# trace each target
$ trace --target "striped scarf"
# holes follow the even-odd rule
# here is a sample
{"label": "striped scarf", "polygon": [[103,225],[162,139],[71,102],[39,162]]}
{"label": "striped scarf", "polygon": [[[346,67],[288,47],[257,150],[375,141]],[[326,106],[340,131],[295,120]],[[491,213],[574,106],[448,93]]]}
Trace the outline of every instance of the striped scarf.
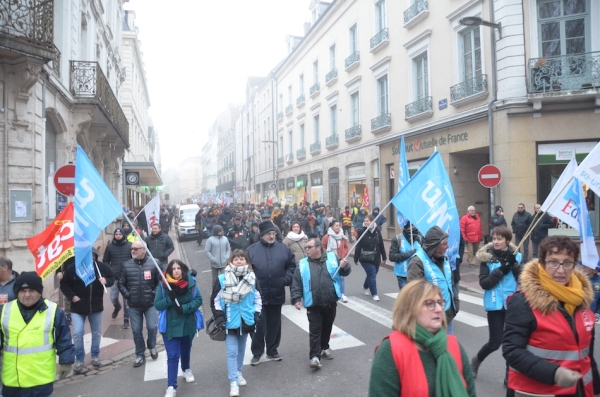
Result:
{"label": "striped scarf", "polygon": [[255,284],[255,273],[249,269],[248,265],[242,266],[235,266],[230,263],[225,267],[225,274],[224,287],[222,291],[222,296],[226,303],[235,303],[239,302],[252,291]]}

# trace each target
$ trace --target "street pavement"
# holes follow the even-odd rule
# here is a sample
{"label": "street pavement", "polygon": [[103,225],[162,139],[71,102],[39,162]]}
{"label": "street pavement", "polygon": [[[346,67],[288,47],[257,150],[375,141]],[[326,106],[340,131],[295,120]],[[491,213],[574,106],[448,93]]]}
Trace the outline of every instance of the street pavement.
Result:
{"label": "street pavement", "polygon": [[[241,396],[274,396],[283,395],[307,397],[312,396],[367,396],[372,360],[375,348],[391,330],[391,312],[398,291],[396,279],[390,267],[382,267],[377,278],[380,302],[374,302],[370,296],[362,295],[362,286],[365,276],[363,268],[352,263],[352,273],[346,280],[346,294],[349,298],[349,303],[339,303],[331,341],[334,357],[331,361],[323,360],[321,370],[309,369],[308,344],[308,324],[304,311],[298,311],[289,304],[289,296],[282,310],[282,339],[279,351],[283,358],[282,362],[273,362],[263,356],[260,366],[250,366],[249,340],[243,373],[249,384],[240,388]],[[101,358],[105,360],[106,367],[56,383],[55,395],[63,397],[148,396],[163,396],[167,386],[165,353],[161,352],[158,361],[153,361],[148,357],[144,367],[132,368],[131,341],[119,341],[102,348]],[[191,366],[196,382],[187,384],[182,376],[178,378],[177,396],[228,396],[229,386],[227,375],[225,343],[210,340],[203,331],[193,340]],[[478,267],[472,269],[466,264],[460,268],[463,275],[460,295],[461,305],[454,327],[456,335],[471,358],[488,339],[487,321],[477,281]],[[176,250],[170,259],[178,257],[198,271],[198,283],[202,292],[205,318],[210,317],[211,269],[202,246],[198,246],[194,240],[178,245],[174,237]],[[481,366],[476,384],[478,396],[505,396],[503,384],[506,364],[498,350],[488,357]],[[104,321],[106,317],[115,324],[122,324],[122,314],[115,320],[110,319],[111,306],[109,302],[105,307]],[[598,347],[594,355],[598,357]],[[130,344],[118,347],[125,342]]]}

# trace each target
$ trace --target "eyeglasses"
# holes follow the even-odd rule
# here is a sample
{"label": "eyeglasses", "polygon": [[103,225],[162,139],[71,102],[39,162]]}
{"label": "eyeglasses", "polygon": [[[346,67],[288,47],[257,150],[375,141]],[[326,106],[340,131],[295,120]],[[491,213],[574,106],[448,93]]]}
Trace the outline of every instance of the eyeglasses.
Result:
{"label": "eyeglasses", "polygon": [[569,261],[562,262],[554,261],[550,261],[546,262],[549,267],[555,269],[562,265],[564,269],[571,269],[575,266],[575,262]]}
{"label": "eyeglasses", "polygon": [[446,302],[446,301],[442,299],[440,300],[425,300],[424,303],[428,310],[432,311],[435,310],[435,307],[437,303],[443,311],[444,310]]}
{"label": "eyeglasses", "polygon": [[138,247],[140,248],[130,248],[132,249],[130,250],[135,252],[141,249],[143,249],[143,247]]}

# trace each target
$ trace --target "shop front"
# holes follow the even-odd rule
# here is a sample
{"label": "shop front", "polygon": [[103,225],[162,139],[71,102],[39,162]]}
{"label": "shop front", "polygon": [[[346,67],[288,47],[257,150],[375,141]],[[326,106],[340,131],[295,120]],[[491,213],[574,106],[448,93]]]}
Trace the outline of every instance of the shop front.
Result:
{"label": "shop front", "polygon": [[286,179],[285,189],[285,193],[286,203],[290,205],[291,207],[295,202],[295,184],[296,182],[294,177],[292,177]]}
{"label": "shop front", "polygon": [[310,202],[312,203],[317,202],[321,204],[325,203],[324,202],[323,195],[323,173],[322,171],[316,172],[310,175],[311,179],[311,189]]}
{"label": "shop front", "polygon": [[347,169],[348,191],[348,200],[351,206],[355,206],[359,207],[363,204],[366,185],[366,163],[356,165],[348,166]]}
{"label": "shop front", "polygon": [[299,204],[306,200],[307,204],[311,198],[308,196],[308,178],[306,174],[302,174],[304,175],[299,175],[296,179],[296,191],[295,202]]}
{"label": "shop front", "polygon": [[277,185],[278,183],[277,190],[278,202],[282,204],[283,206],[287,202],[286,199],[285,183],[285,179],[282,179],[277,182]]}

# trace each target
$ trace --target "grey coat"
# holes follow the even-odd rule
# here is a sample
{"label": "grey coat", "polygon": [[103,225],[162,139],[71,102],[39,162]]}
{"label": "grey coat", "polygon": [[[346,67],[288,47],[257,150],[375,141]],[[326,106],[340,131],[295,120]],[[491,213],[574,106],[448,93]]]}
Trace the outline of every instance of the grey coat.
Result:
{"label": "grey coat", "polygon": [[224,236],[211,236],[207,241],[205,247],[205,252],[211,263],[211,267],[216,268],[224,268],[227,264],[231,251],[229,240]]}

